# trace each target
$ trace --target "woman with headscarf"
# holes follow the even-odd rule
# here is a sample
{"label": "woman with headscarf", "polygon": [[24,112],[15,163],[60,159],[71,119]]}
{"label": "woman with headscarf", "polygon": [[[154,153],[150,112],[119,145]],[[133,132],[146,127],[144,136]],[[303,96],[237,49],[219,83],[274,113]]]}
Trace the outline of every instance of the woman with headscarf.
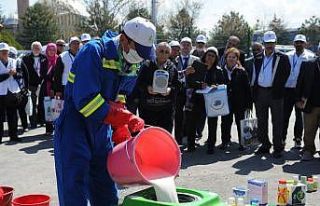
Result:
{"label": "woman with headscarf", "polygon": [[[54,97],[54,93],[52,88],[53,76],[56,63],[58,57],[57,52],[57,48],[56,44],[52,43],[49,43],[46,48],[46,55],[48,62],[48,67],[40,72],[43,79],[44,79],[41,85],[39,99],[39,110],[41,114],[43,120],[45,119],[44,104],[43,105],[44,97],[48,96],[52,98]],[[53,126],[52,122],[46,122],[48,121],[45,122],[46,126],[46,135],[52,135],[53,131]]]}

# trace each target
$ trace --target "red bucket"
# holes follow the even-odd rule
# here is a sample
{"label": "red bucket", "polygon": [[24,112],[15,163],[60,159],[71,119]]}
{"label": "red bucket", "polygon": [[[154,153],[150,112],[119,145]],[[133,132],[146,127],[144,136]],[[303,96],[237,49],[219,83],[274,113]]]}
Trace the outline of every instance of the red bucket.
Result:
{"label": "red bucket", "polygon": [[112,179],[119,184],[123,185],[140,184],[150,184],[151,180],[177,175],[180,169],[181,159],[180,149],[172,136],[166,130],[156,127],[149,127],[149,128],[142,130],[137,136],[117,145],[109,155],[107,162],[107,168]]}
{"label": "red bucket", "polygon": [[14,198],[14,199],[12,202],[13,206],[49,206],[50,202],[50,196],[42,194],[29,194],[31,195],[26,195]]}
{"label": "red bucket", "polygon": [[13,197],[14,188],[6,186],[0,186],[0,187],[3,191],[3,195],[2,198],[0,194],[0,206],[11,206],[12,197]]}

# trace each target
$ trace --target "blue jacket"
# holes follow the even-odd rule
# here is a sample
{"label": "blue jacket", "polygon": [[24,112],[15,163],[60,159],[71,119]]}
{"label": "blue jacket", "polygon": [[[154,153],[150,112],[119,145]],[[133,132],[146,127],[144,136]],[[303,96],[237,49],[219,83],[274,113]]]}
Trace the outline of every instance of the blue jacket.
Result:
{"label": "blue jacket", "polygon": [[115,37],[119,34],[109,31],[107,31],[104,35],[101,40],[96,40],[88,42],[78,53],[71,69],[69,76],[65,94],[67,99],[71,97],[76,109],[89,121],[102,122],[109,109],[108,101],[114,101],[116,98],[119,91],[130,93],[135,83],[136,77],[127,76],[122,74],[121,70],[125,62],[118,50],[119,43]]}

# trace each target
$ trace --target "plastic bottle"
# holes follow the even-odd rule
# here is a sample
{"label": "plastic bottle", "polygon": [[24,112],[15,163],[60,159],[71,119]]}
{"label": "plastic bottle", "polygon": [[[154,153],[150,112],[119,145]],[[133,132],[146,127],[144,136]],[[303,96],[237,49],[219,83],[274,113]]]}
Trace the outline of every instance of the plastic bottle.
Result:
{"label": "plastic bottle", "polygon": [[236,206],[236,199],[233,197],[229,197],[228,200],[228,206]]}
{"label": "plastic bottle", "polygon": [[313,178],[308,178],[307,181],[307,192],[313,192],[317,190],[314,188],[314,182]]}
{"label": "plastic bottle", "polygon": [[287,184],[286,180],[282,179],[280,179],[278,183],[278,188],[277,203],[279,206],[283,206],[287,205],[289,196],[288,191]]}
{"label": "plastic bottle", "polygon": [[314,184],[314,190],[317,191],[319,187],[318,177],[317,176],[313,176]]}
{"label": "plastic bottle", "polygon": [[302,184],[307,184],[307,177],[305,176],[301,176],[300,180]]}
{"label": "plastic bottle", "polygon": [[244,199],[242,197],[238,197],[240,198],[237,198],[237,202],[236,206],[245,206]]}
{"label": "plastic bottle", "polygon": [[259,206],[259,202],[260,203],[258,199],[252,199],[250,202],[251,206]]}

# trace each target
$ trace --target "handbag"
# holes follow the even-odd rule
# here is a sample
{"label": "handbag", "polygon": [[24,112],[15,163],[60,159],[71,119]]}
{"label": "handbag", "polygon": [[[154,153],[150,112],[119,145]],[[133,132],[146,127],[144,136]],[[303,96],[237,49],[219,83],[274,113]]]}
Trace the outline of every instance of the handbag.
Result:
{"label": "handbag", "polygon": [[206,113],[208,117],[215,117],[228,115],[230,113],[228,100],[227,91],[227,86],[225,85],[220,85],[216,88],[212,89],[206,89],[205,93],[204,91],[203,93],[205,101],[205,103]]}
{"label": "handbag", "polygon": [[58,98],[55,98],[51,100],[51,105],[52,119],[53,121],[57,119],[60,115],[60,114],[63,109],[64,101]]}
{"label": "handbag", "polygon": [[252,146],[257,145],[259,144],[257,132],[258,126],[258,122],[257,118],[253,116],[253,114],[250,110],[246,110],[248,111],[245,111],[245,118],[240,121],[241,135],[241,144],[244,146]]}
{"label": "handbag", "polygon": [[33,112],[33,107],[31,95],[31,92],[28,92],[27,97],[27,103],[25,107],[25,111],[28,116],[32,116]]}
{"label": "handbag", "polygon": [[53,120],[51,105],[52,105],[52,101],[50,97],[49,96],[45,96],[43,101],[45,114],[45,121],[48,122],[52,122]]}

